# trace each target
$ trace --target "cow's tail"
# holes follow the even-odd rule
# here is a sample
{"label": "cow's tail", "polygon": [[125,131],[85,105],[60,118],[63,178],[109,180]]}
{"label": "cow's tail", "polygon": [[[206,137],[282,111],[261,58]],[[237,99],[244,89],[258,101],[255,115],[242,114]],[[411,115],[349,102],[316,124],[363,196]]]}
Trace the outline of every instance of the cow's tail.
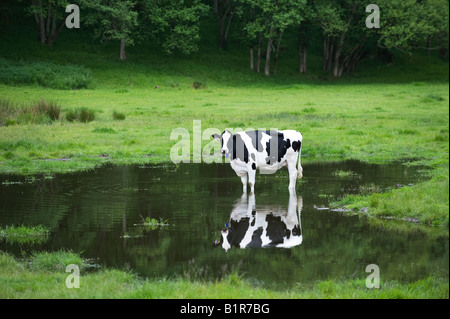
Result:
{"label": "cow's tail", "polygon": [[300,132],[300,140],[299,138],[300,146],[298,152],[298,179],[301,179],[303,176],[303,169],[301,165],[301,156],[302,140],[302,136]]}

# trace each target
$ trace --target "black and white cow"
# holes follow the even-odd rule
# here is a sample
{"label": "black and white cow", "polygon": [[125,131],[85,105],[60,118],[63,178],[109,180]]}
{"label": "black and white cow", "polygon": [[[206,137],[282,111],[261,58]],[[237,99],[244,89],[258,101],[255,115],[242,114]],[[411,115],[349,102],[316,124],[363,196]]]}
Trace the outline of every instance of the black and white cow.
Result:
{"label": "black and white cow", "polygon": [[248,204],[246,194],[243,194],[241,198],[234,207],[230,215],[230,219],[221,233],[221,239],[215,241],[215,246],[221,246],[226,252],[233,246],[241,248],[263,248],[272,247],[289,248],[297,246],[301,244],[303,239],[302,234],[300,218],[302,207],[302,196],[297,197],[295,192],[290,192],[288,211],[280,211],[279,207],[264,206],[255,208],[255,197],[252,193],[248,198]]}
{"label": "black and white cow", "polygon": [[229,157],[231,166],[242,181],[244,194],[247,190],[247,175],[252,194],[254,191],[256,169],[259,169],[261,173],[274,173],[283,166],[287,166],[289,171],[289,190],[295,190],[296,180],[301,178],[303,170],[301,163],[302,134],[296,130],[270,131],[264,131],[258,130],[254,131],[240,132],[233,134],[226,129],[221,135],[216,134],[212,135],[214,139],[221,142],[221,153]]}

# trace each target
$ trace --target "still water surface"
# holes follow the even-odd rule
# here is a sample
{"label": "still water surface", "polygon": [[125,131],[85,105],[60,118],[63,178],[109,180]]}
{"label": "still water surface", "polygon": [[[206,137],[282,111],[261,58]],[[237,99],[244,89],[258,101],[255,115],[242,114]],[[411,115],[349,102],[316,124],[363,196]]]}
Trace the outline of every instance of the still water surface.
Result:
{"label": "still water surface", "polygon": [[[355,161],[330,163],[310,163],[304,165],[304,178],[297,185],[296,195],[289,195],[287,169],[274,175],[258,175],[255,196],[243,196],[240,180],[228,165],[212,164],[196,164],[148,166],[105,166],[88,172],[27,177],[10,175],[0,175],[0,227],[12,225],[43,225],[51,230],[51,237],[43,244],[16,244],[0,241],[0,249],[19,256],[22,251],[52,251],[63,249],[81,253],[82,257],[91,259],[97,265],[132,270],[143,276],[170,277],[184,276],[195,279],[219,279],[235,270],[252,280],[264,285],[277,287],[311,283],[323,279],[366,277],[365,269],[368,264],[378,264],[382,280],[414,281],[433,272],[448,277],[449,249],[448,239],[431,239],[420,233],[408,234],[371,226],[365,218],[322,209],[345,193],[358,193],[375,187],[379,190],[415,183],[424,177],[419,168],[396,163],[385,165],[370,165]],[[284,248],[258,248],[265,239],[246,237],[250,247],[243,249],[235,245],[213,244],[221,239],[221,231],[239,216],[255,229],[273,220],[290,224],[288,234],[300,236]],[[166,226],[142,226],[143,219],[148,217],[167,223]],[[333,174],[337,170],[352,171],[357,174],[344,177]],[[255,236],[264,231],[260,227]]]}

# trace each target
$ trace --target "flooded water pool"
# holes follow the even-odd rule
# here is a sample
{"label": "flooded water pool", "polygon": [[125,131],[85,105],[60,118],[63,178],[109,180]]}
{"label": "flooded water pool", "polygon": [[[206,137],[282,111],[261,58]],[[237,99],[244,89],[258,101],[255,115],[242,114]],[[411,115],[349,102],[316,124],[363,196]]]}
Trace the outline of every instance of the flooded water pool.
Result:
{"label": "flooded water pool", "polygon": [[[304,164],[304,178],[297,185],[296,194],[289,194],[287,170],[271,175],[257,175],[254,196],[243,195],[240,181],[228,164],[205,164],[122,166],[106,166],[83,173],[27,176],[0,175],[0,227],[15,225],[42,225],[50,229],[50,237],[42,244],[20,244],[0,241],[0,249],[20,257],[21,252],[71,250],[103,267],[130,269],[143,276],[172,277],[184,276],[194,279],[219,279],[234,271],[255,282],[270,286],[286,286],[312,283],[318,280],[344,278],[366,278],[366,265],[375,264],[379,266],[381,279],[411,282],[437,272],[440,276],[448,276],[449,248],[448,238],[430,238],[420,233],[403,233],[372,226],[365,218],[322,209],[344,194],[361,192],[375,187],[379,191],[415,183],[424,178],[420,168],[407,166],[399,162],[382,165],[370,165],[355,161]],[[226,231],[234,234],[227,241]]]}

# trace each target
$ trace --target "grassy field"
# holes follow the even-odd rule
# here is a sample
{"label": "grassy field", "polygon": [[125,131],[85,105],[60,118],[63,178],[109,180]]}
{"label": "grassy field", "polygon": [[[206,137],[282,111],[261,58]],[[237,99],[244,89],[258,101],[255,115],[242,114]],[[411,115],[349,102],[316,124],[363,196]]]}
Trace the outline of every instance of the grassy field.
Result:
{"label": "grassy field", "polygon": [[[42,46],[33,38],[34,26],[10,33],[4,32],[6,40],[0,51],[0,173],[24,174],[66,172],[90,169],[107,162],[117,164],[157,163],[170,161],[170,150],[177,141],[169,139],[174,128],[186,128],[193,136],[193,120],[200,120],[202,129],[215,128],[222,131],[226,128],[271,128],[300,130],[304,137],[302,152],[303,161],[356,159],[374,163],[383,163],[398,159],[408,159],[408,165],[422,164],[431,167],[425,182],[380,194],[369,194],[362,196],[344,196],[337,206],[348,206],[365,215],[416,219],[420,222],[449,229],[449,67],[435,56],[398,54],[389,66],[370,58],[361,62],[354,74],[336,80],[322,73],[320,55],[309,55],[309,75],[299,75],[296,71],[296,52],[281,53],[278,75],[268,78],[248,70],[247,51],[245,47],[231,46],[228,52],[209,49],[210,39],[205,39],[200,53],[189,56],[166,56],[144,44],[129,48],[127,61],[117,61],[118,44],[96,45],[76,35],[70,34],[61,37],[53,48]],[[448,281],[431,276],[409,285],[393,282],[385,283],[380,290],[366,290],[364,280],[348,279],[321,282],[307,290],[273,291],[255,287],[235,274],[220,282],[191,282],[187,280],[144,280],[132,274],[116,270],[105,270],[84,275],[81,289],[67,289],[64,284],[66,273],[37,267],[32,269],[7,254],[0,254],[0,298],[48,297],[77,298],[105,297],[162,298],[353,298],[448,298]],[[44,66],[51,71],[44,78],[29,76]],[[211,141],[205,138],[202,148]]]}
{"label": "grassy field", "polygon": [[0,252],[0,298],[134,298],[203,299],[216,298],[235,299],[259,299],[276,298],[281,299],[326,298],[358,298],[363,299],[382,298],[391,299],[395,298],[430,299],[449,298],[448,281],[431,275],[426,278],[410,284],[402,284],[395,281],[381,282],[379,289],[370,289],[366,287],[365,279],[332,280],[319,282],[309,287],[300,286],[294,289],[286,290],[272,290],[259,287],[245,280],[237,273],[231,273],[221,281],[209,282],[191,281],[185,278],[173,279],[143,279],[129,272],[109,269],[87,272],[80,270],[79,288],[67,289],[66,284],[66,279],[69,274],[65,272],[66,266],[71,263],[82,264],[82,260],[77,254],[61,252],[35,254],[28,259],[21,262],[9,255]]}

